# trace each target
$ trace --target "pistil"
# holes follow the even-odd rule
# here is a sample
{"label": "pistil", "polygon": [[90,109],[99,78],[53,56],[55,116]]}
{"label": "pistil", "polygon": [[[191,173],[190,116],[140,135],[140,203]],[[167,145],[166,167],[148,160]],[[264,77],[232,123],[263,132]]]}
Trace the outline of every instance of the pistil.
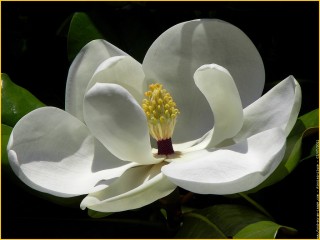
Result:
{"label": "pistil", "polygon": [[157,141],[158,151],[158,155],[169,155],[174,153],[174,152],[172,144],[171,138],[163,140],[161,140]]}

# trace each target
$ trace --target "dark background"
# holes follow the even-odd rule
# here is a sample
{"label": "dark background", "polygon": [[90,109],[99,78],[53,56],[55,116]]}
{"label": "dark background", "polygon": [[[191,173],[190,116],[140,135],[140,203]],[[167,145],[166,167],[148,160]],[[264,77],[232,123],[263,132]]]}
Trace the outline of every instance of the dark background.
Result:
{"label": "dark background", "polygon": [[[70,63],[67,57],[67,42],[66,33],[61,26],[75,12],[86,11],[106,39],[134,57],[141,62],[146,51],[153,41],[168,28],[180,22],[198,18],[218,18],[234,24],[245,32],[257,47],[265,64],[266,74],[266,91],[276,83],[292,74],[301,84],[303,95],[301,115],[318,107],[319,25],[319,2],[196,2],[1,2],[2,37],[1,42],[1,72],[7,73],[14,82],[26,88],[47,105],[64,108],[64,97],[67,74]],[[87,217],[87,213],[77,208],[65,208],[37,197],[9,176],[10,174],[2,173],[2,238],[144,238],[164,238],[169,236],[162,229],[152,225],[148,226],[128,221],[119,223],[115,220],[107,222],[95,221]],[[297,169],[283,181],[260,192],[255,198],[270,211],[278,223],[297,228],[300,233],[295,237],[304,238],[316,238],[316,208],[317,204],[316,173],[317,165],[316,160],[312,159],[301,163]],[[134,217],[142,221],[146,221],[145,212],[149,212],[148,207],[136,213]],[[123,213],[118,215],[120,219],[133,218],[131,213]],[[305,146],[315,144],[315,139],[307,139]],[[197,196],[200,206],[206,196]]]}

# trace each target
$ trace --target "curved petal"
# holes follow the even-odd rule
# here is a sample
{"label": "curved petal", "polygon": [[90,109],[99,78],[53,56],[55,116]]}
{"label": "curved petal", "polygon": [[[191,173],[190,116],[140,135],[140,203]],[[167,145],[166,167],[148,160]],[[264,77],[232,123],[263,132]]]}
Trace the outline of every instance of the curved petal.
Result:
{"label": "curved petal", "polygon": [[153,157],[151,150],[149,131],[145,114],[140,106],[129,92],[124,88],[117,84],[101,83],[96,83],[86,94],[84,102],[84,115],[86,124],[94,136],[113,154],[117,157],[122,160],[135,162],[143,164],[153,164],[162,160]]}
{"label": "curved petal", "polygon": [[107,59],[113,56],[122,56],[127,54],[119,49],[108,42],[103,40],[97,39],[99,40],[93,40],[83,47],[74,60],[70,67],[67,80],[66,91],[65,107],[66,111],[70,113],[79,119],[83,121],[83,100],[86,89],[89,82],[92,76],[100,64]]}
{"label": "curved petal", "polygon": [[87,192],[89,193],[98,191],[107,187],[115,180],[120,176],[128,169],[139,165],[140,164],[124,161],[122,161],[112,154],[95,138],[94,141],[94,157],[91,166],[90,170],[96,180],[94,187]]}
{"label": "curved petal", "polygon": [[213,133],[207,147],[211,148],[228,138],[235,136],[241,128],[243,123],[243,111],[240,97],[232,77],[228,71],[219,65],[213,64],[201,66],[195,73],[194,76],[195,84],[205,96],[212,110],[214,117],[214,126]]}
{"label": "curved petal", "polygon": [[162,172],[175,184],[192,192],[204,194],[231,194],[248,190],[256,186],[265,180],[275,169],[282,160],[285,150],[285,145],[286,137],[284,133],[281,129],[272,129],[267,131],[257,134],[243,141],[228,148],[196,151],[184,154],[177,160],[162,168]]}
{"label": "curved petal", "polygon": [[187,152],[201,150],[206,148],[210,142],[212,138],[213,133],[213,129],[212,129],[209,131],[200,138],[195,140],[190,141],[178,144],[173,144],[173,149],[176,151],[183,152]]}
{"label": "curved petal", "polygon": [[[99,157],[102,150],[96,148],[95,140],[90,134],[87,128],[83,123],[66,112],[56,108],[46,107],[33,111],[25,116],[17,123],[12,132],[8,145],[8,153],[11,166],[16,175],[25,183],[36,190],[63,197],[69,197],[88,193],[105,186],[97,186],[100,180],[112,180],[120,175],[127,169],[134,165],[114,164],[102,164],[98,161],[108,161],[108,155],[103,158]],[[105,170],[101,166],[112,168]]]}
{"label": "curved petal", "polygon": [[265,130],[277,127],[282,128],[288,136],[297,119],[301,104],[301,89],[299,83],[295,80],[293,76],[289,76],[278,84],[254,103],[244,109],[244,123],[241,130],[233,140],[237,142],[248,137]]}
{"label": "curved petal", "polygon": [[213,63],[217,64],[227,69],[234,78],[235,83],[241,96],[242,104],[245,107],[261,96],[264,84],[264,68],[262,60],[256,48],[247,36],[238,28],[224,21],[204,19],[205,20],[197,20],[181,23],[172,27],[162,34],[152,45],[148,51],[143,62],[143,66],[146,76],[147,81],[155,81],[163,83],[166,89],[170,92],[181,112],[175,129],[174,142],[184,142],[199,138],[211,128],[213,119],[210,112],[210,107],[199,90],[196,87],[192,78],[195,71],[204,64]]}
{"label": "curved petal", "polygon": [[89,194],[81,203],[81,209],[89,208],[101,212],[116,212],[139,208],[149,204],[170,194],[177,187],[172,183],[161,173],[160,169],[166,163],[160,163],[156,165],[141,166],[132,168],[127,171],[111,185],[107,188],[98,192]]}
{"label": "curved petal", "polygon": [[87,89],[89,89],[97,83],[114,83],[119,85],[125,88],[135,98],[138,103],[142,103],[144,97],[144,93],[147,89],[147,85],[145,80],[145,76],[141,64],[131,57],[129,56],[117,56],[115,57],[111,57],[105,61],[100,64],[89,83]]}

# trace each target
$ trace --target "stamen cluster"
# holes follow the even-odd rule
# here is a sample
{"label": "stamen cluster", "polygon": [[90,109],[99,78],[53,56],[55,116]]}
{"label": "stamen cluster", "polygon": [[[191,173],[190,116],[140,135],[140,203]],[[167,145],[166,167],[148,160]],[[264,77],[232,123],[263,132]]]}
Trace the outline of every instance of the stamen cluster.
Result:
{"label": "stamen cluster", "polygon": [[181,112],[176,108],[176,104],[173,100],[170,94],[164,89],[162,85],[157,83],[158,84],[151,84],[149,87],[149,91],[145,92],[146,98],[143,100],[142,107],[147,117],[149,129],[150,131],[150,135],[158,141],[169,139],[172,137],[174,129],[176,122],[177,115]]}

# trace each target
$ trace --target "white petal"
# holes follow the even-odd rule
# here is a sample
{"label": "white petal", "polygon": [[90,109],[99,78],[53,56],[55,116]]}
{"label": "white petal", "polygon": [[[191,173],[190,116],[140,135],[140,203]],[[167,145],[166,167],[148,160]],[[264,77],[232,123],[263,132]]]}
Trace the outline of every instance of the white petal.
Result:
{"label": "white petal", "polygon": [[78,119],[83,120],[83,100],[86,89],[88,84],[94,73],[100,64],[107,59],[113,56],[121,56],[128,55],[116,47],[106,41],[98,39],[100,40],[93,40],[83,47],[74,60],[70,67],[67,80],[66,91],[65,107],[67,111],[78,118]]}
{"label": "white petal", "polygon": [[89,84],[87,89],[89,89],[98,82],[101,83],[114,83],[120,85],[130,92],[130,93],[137,101],[137,102],[141,103],[144,97],[144,93],[147,89],[147,85],[145,81],[145,76],[141,64],[131,57],[129,56],[117,56],[115,57],[111,57],[102,63],[100,65],[97,69],[92,78]]}
{"label": "white petal", "polygon": [[145,114],[141,107],[127,90],[119,85],[106,83],[96,83],[86,94],[84,104],[84,113],[85,121],[90,130],[97,139],[113,154],[121,160],[130,161],[145,164],[153,164],[162,160],[154,158],[151,152],[150,138],[149,131]]}
{"label": "white petal", "polygon": [[122,161],[109,152],[95,137],[94,142],[94,157],[91,166],[90,170],[94,176],[95,180],[96,178],[96,183],[93,188],[87,193],[98,191],[105,188],[125,172],[129,168],[137,166],[139,164],[123,161]]}
{"label": "white petal", "polygon": [[196,87],[192,78],[195,71],[201,66],[205,64],[214,63],[224,67],[230,72],[233,77],[241,97],[243,107],[248,105],[261,96],[264,84],[264,68],[262,60],[256,48],[247,36],[238,28],[226,22],[219,20],[206,20],[197,20],[181,23],[172,27],[162,34],[152,45],[148,51],[143,62],[143,67],[146,75],[147,81],[154,81],[162,83],[169,91],[176,102],[181,112],[175,129],[174,140],[179,143],[199,138],[211,128],[213,119],[210,112],[210,107],[199,90]]}
{"label": "white petal", "polygon": [[205,149],[208,145],[212,138],[213,130],[212,128],[210,131],[209,131],[200,138],[195,140],[190,141],[178,144],[173,144],[173,149],[176,151],[182,152],[187,152],[199,150]]}
{"label": "white petal", "polygon": [[259,99],[246,108],[244,110],[244,122],[243,127],[234,139],[235,141],[239,141],[257,133],[271,128],[280,127],[285,130],[287,136],[290,132],[297,119],[301,104],[301,89],[299,83],[291,76],[282,81]]}
{"label": "white petal", "polygon": [[231,194],[248,190],[258,185],[262,182],[272,173],[282,160],[284,154],[286,138],[284,132],[280,129],[271,129],[253,136],[239,143],[224,149],[220,149],[204,150],[182,154],[179,159],[162,168],[162,172],[175,184],[192,192],[204,194]]}
{"label": "white petal", "polygon": [[161,173],[160,169],[166,163],[161,163],[156,165],[141,166],[130,169],[126,172],[111,185],[107,188],[98,192],[89,194],[82,202],[80,207],[83,209],[88,208],[102,212],[115,212],[135,209],[147,205],[170,194],[177,186],[173,184]]}
{"label": "white petal", "polygon": [[243,123],[243,111],[240,97],[232,77],[228,71],[222,67],[215,64],[201,66],[195,73],[194,76],[195,83],[206,98],[212,110],[214,117],[214,128],[213,133],[207,147],[211,148],[228,138],[235,136],[241,128]]}
{"label": "white petal", "polygon": [[[112,163],[108,166],[108,158],[110,154],[101,159],[101,149],[96,148],[95,140],[90,134],[87,128],[83,123],[66,112],[56,108],[46,107],[33,111],[25,116],[17,123],[12,132],[8,145],[8,153],[11,167],[19,178],[25,183],[31,187],[37,190],[58,196],[67,197],[89,193],[91,191],[105,187],[106,183],[97,184],[102,180],[110,180],[121,175],[127,169],[133,165],[128,165]],[[107,164],[98,163],[105,160]],[[106,170],[101,166],[112,168]]]}

